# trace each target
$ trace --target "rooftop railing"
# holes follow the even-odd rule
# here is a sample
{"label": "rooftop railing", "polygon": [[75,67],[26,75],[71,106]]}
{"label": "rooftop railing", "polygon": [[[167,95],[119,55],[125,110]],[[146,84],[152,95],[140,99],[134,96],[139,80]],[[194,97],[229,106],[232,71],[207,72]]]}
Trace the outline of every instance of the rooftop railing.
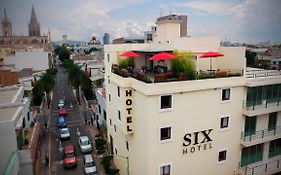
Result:
{"label": "rooftop railing", "polygon": [[125,78],[130,77],[134,78],[146,83],[158,83],[163,82],[182,81],[191,80],[208,79],[219,78],[232,77],[243,76],[243,70],[241,69],[213,70],[201,70],[197,72],[196,72],[191,76],[187,73],[174,73],[170,71],[165,70],[165,69],[159,72],[154,70],[140,69],[121,69],[117,67],[114,67],[118,65],[113,65],[112,68],[112,73],[114,73],[120,76]]}
{"label": "rooftop railing", "polygon": [[281,134],[281,126],[277,126],[274,128],[267,129],[261,130],[260,130],[253,132],[241,132],[241,140],[245,142],[249,142],[261,139],[272,136],[279,135]]}
{"label": "rooftop railing", "polygon": [[263,175],[267,173],[276,172],[274,171],[280,170],[281,166],[281,159],[277,159],[279,160],[276,160],[269,162],[265,164],[260,165],[251,167],[252,166],[247,166],[240,168],[242,175]]}
{"label": "rooftop railing", "polygon": [[246,78],[255,78],[270,77],[281,76],[281,71],[273,70],[256,70],[258,71],[254,71],[246,72]]}

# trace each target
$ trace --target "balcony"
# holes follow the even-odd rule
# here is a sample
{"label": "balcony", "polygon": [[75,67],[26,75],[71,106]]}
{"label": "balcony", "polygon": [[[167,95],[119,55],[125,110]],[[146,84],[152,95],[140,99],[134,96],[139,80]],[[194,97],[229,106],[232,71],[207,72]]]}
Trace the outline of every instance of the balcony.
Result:
{"label": "balcony", "polygon": [[261,115],[270,113],[274,112],[281,111],[280,107],[281,103],[281,98],[275,98],[273,99],[267,99],[255,101],[244,101],[243,104],[243,114],[250,117],[253,116]]}
{"label": "balcony", "polygon": [[241,174],[242,175],[270,175],[274,173],[280,172],[281,164],[281,159],[279,156],[279,159],[274,160],[267,163],[262,164],[258,165],[252,165],[254,166],[249,165],[249,166],[242,167],[239,169]]}
{"label": "balcony", "polygon": [[280,84],[281,80],[281,71],[275,70],[268,70],[253,68],[247,68],[245,75],[246,75],[247,81],[246,85],[249,87],[261,86],[273,84]]}
{"label": "balcony", "polygon": [[255,131],[254,133],[247,134],[244,132],[241,133],[241,144],[246,147],[247,147],[258,144],[265,142],[266,142],[279,138],[281,138],[281,126],[277,126],[277,127],[271,130],[266,129],[262,130]]}
{"label": "balcony", "polygon": [[220,78],[235,77],[239,77],[243,76],[243,70],[241,69],[213,70],[201,70],[197,72],[189,73],[174,73],[168,70],[168,67],[163,66],[161,67],[156,68],[152,70],[149,69],[144,67],[140,68],[135,68],[134,70],[129,68],[120,69],[117,65],[112,65],[112,70],[111,68],[112,73],[113,73],[120,76],[124,78],[126,78],[130,77],[136,79],[145,83],[157,83],[170,82],[179,81],[194,80],[209,79]]}

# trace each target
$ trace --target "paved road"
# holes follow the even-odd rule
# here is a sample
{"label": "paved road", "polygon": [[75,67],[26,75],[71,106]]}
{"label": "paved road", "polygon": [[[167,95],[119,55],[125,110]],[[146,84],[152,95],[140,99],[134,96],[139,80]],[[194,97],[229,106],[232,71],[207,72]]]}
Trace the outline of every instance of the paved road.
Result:
{"label": "paved road", "polygon": [[[82,164],[83,160],[83,154],[81,154],[78,145],[78,137],[82,135],[90,135],[86,129],[84,121],[84,116],[85,118],[84,112],[79,112],[79,107],[74,96],[73,92],[71,88],[68,84],[68,79],[66,71],[63,67],[57,67],[58,73],[56,79],[56,86],[54,91],[53,98],[51,105],[51,113],[49,118],[48,125],[51,131],[51,152],[50,156],[51,164],[51,174],[62,175],[83,175],[83,168]],[[56,127],[57,122],[58,112],[57,106],[59,99],[65,99],[65,103],[67,112],[67,116],[65,118],[67,124],[70,129],[71,135],[71,139],[64,141],[60,141],[59,136],[59,131]],[[71,144],[75,146],[77,156],[78,160],[78,164],[76,168],[69,169],[65,170],[63,166],[63,149],[66,144]],[[90,116],[87,113],[88,121]]]}

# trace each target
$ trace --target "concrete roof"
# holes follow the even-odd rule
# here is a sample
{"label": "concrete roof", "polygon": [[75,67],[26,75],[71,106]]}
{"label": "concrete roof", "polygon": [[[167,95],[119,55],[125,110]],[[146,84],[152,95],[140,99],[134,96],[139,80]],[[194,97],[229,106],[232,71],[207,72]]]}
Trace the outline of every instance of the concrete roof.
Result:
{"label": "concrete roof", "polygon": [[0,88],[0,104],[2,104],[11,103],[13,99],[17,93],[17,92],[19,89],[18,87],[14,87],[14,86],[10,88]]}
{"label": "concrete roof", "polygon": [[18,110],[21,110],[22,106],[16,106],[12,107],[8,107],[0,108],[0,122],[5,121],[9,121],[13,120],[14,115],[15,115]]}

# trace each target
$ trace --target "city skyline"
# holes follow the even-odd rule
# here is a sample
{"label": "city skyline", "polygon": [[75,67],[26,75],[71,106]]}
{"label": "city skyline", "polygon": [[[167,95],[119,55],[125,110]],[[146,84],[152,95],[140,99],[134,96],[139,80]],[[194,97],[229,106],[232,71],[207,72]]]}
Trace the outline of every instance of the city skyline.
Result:
{"label": "city skyline", "polygon": [[100,40],[104,33],[109,33],[112,39],[120,37],[136,37],[143,36],[143,32],[150,29],[155,23],[157,18],[172,13],[188,15],[188,35],[193,36],[200,36],[219,35],[222,41],[241,42],[253,43],[269,41],[274,42],[281,42],[281,36],[280,32],[281,24],[281,12],[278,8],[281,6],[281,1],[275,0],[270,0],[266,1],[260,0],[228,0],[230,1],[215,0],[210,2],[206,0],[198,0],[186,1],[178,0],[171,2],[167,0],[159,0],[151,2],[147,0],[138,0],[133,2],[128,0],[118,1],[109,0],[100,2],[96,1],[86,0],[82,3],[76,0],[60,1],[27,0],[23,2],[19,0],[12,0],[7,2],[0,0],[1,11],[0,16],[2,21],[4,14],[4,9],[6,9],[8,17],[12,21],[13,33],[17,35],[27,34],[28,24],[30,19],[31,7],[34,6],[39,23],[40,22],[42,34],[46,34],[50,28],[52,40],[61,40],[63,34],[67,34],[69,39],[89,41],[93,35]]}

